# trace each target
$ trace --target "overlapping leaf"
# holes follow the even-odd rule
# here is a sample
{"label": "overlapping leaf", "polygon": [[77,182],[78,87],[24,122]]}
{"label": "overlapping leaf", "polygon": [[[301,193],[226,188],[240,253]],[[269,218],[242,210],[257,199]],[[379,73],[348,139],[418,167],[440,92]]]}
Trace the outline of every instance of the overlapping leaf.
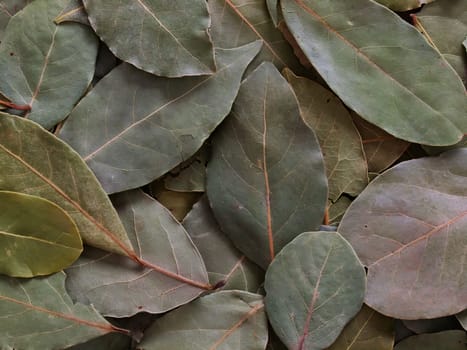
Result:
{"label": "overlapping leaf", "polygon": [[55,25],[53,20],[68,4],[70,0],[44,0],[33,2],[10,20],[0,47],[0,73],[3,77],[0,81],[0,92],[17,105],[29,105],[32,110],[26,114],[28,118],[37,122],[46,128],[50,128],[67,116],[75,104],[88,87],[93,76],[98,45],[98,40],[90,29],[79,24],[71,23],[65,26]]}
{"label": "overlapping leaf", "polygon": [[459,328],[457,320],[455,316],[446,317],[431,319],[409,320],[403,320],[404,325],[414,333],[416,334],[431,333],[454,329]]}
{"label": "overlapping leaf", "polygon": [[347,322],[355,316],[362,307],[365,288],[365,272],[353,249],[338,233],[326,232],[305,232],[298,236],[282,250],[271,264],[266,274],[265,288],[266,292],[265,304],[268,318],[276,333],[285,345],[290,349],[306,350],[323,349],[331,345],[341,332]]}
{"label": "overlapping leaf", "polygon": [[99,82],[96,86],[78,105],[67,120],[60,134],[85,160],[94,172],[108,193],[118,192],[144,185],[159,177],[195,153],[228,113],[238,90],[243,72],[260,49],[260,43],[256,42],[236,49],[217,49],[216,54],[218,70],[215,74],[205,77],[189,77],[174,79],[160,78],[138,70],[126,64],[120,65]]}
{"label": "overlapping leaf", "polygon": [[223,231],[246,256],[265,269],[282,247],[303,231],[317,229],[323,218],[327,195],[327,184],[323,161],[319,146],[313,131],[305,126],[300,116],[298,104],[291,88],[273,64],[264,62],[243,81],[231,114],[214,137],[212,157],[208,164],[207,192],[214,213]]}
{"label": "overlapping leaf", "polygon": [[467,236],[465,232],[467,225],[467,148],[447,152],[437,158],[423,158],[404,162],[392,168],[376,178],[352,204],[340,224],[339,230],[350,242],[363,262],[368,268],[368,286],[366,300],[368,305],[384,314],[403,319],[435,318],[453,314],[461,311],[467,307],[467,277],[464,264],[466,257]]}
{"label": "overlapping leaf", "polygon": [[70,0],[68,4],[62,11],[54,20],[55,23],[58,24],[65,22],[74,22],[81,23],[85,25],[90,25],[87,14],[84,7],[82,0]]}
{"label": "overlapping leaf", "polygon": [[435,1],[436,0],[376,0],[376,1],[385,6],[386,6],[395,11],[407,11],[418,8],[424,5],[425,4]]}
{"label": "overlapping leaf", "polygon": [[467,309],[462,312],[456,315],[456,317],[461,324],[464,329],[467,330]]}
{"label": "overlapping leaf", "polygon": [[168,176],[165,177],[164,182],[166,188],[171,191],[188,192],[205,192],[206,169],[206,165],[208,157],[208,151],[206,147],[202,147],[199,152],[187,161],[187,164],[182,164],[170,172]]}
{"label": "overlapping leaf", "polygon": [[350,107],[361,116],[394,136],[413,142],[432,145],[447,145],[457,143],[467,131],[467,101],[463,84],[441,55],[427,43],[418,31],[385,7],[368,0],[341,1],[335,0],[325,2],[318,0],[282,0],[281,5],[284,19],[301,49],[333,91]]}
{"label": "overlapping leaf", "polygon": [[13,16],[33,0],[3,0],[0,4],[0,41],[3,40],[4,31],[8,23],[12,16]]}
{"label": "overlapping leaf", "polygon": [[441,332],[437,333],[417,335],[405,339],[396,345],[395,350],[437,350],[441,349],[446,350],[463,350],[466,348],[467,340],[467,336],[466,332],[457,330],[453,330],[449,331]]}
{"label": "overlapping leaf", "polygon": [[124,257],[91,248],[87,249],[77,262],[67,270],[67,287],[71,295],[79,301],[88,304],[92,303],[105,316],[124,317],[144,311],[154,313],[161,313],[186,303],[200,295],[208,286],[208,276],[202,259],[198,251],[183,228],[161,204],[138,190],[117,194],[112,198],[139,257],[151,265],[151,269],[145,268]]}

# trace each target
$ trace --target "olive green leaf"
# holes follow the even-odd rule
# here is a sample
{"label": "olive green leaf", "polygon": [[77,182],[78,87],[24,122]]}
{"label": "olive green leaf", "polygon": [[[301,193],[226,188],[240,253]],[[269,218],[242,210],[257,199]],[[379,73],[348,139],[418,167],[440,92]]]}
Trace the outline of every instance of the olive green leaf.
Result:
{"label": "olive green leaf", "polygon": [[436,0],[375,0],[379,3],[395,11],[401,11],[399,12],[407,11],[418,8],[424,5],[425,4],[435,1]]}
{"label": "olive green leaf", "polygon": [[467,345],[467,336],[466,332],[458,330],[451,330],[442,332],[430,334],[423,334],[410,337],[405,339],[396,345],[395,350],[441,350],[439,349],[448,350],[465,350]]}
{"label": "olive green leaf", "polygon": [[93,174],[79,156],[70,147],[34,122],[18,117],[1,113],[0,118],[0,184],[0,189],[24,193],[45,198],[57,204],[70,215],[76,224],[83,239],[86,243],[106,250],[123,254],[127,254],[132,250],[130,242],[115,210]]}
{"label": "olive green leaf", "polygon": [[3,40],[4,32],[7,25],[10,19],[18,12],[33,0],[4,0],[0,2],[0,41]]}
{"label": "olive green leaf", "polygon": [[285,345],[290,349],[308,350],[323,349],[331,345],[336,339],[344,327],[358,312],[362,307],[365,290],[365,271],[352,248],[337,232],[306,232],[301,234],[281,250],[267,270],[265,284],[266,296],[265,300],[266,310],[270,322],[276,333]]}
{"label": "olive green leaf", "polygon": [[275,26],[277,27],[281,18],[278,0],[266,0],[267,10],[268,8],[269,15]]}
{"label": "olive green leaf", "polygon": [[444,317],[431,319],[409,320],[402,320],[403,324],[415,334],[430,333],[438,332],[448,330],[459,328],[458,326],[458,322],[455,316]]}
{"label": "olive green leaf", "polygon": [[79,103],[65,123],[60,133],[60,137],[70,144],[86,161],[108,193],[120,192],[147,184],[165,173],[194,154],[229,112],[239,87],[242,75],[247,66],[259,51],[261,43],[256,42],[236,49],[217,49],[216,56],[218,69],[216,73],[209,76],[172,79],[157,77],[125,64],[120,65],[100,81],[92,91]]}
{"label": "olive green leaf", "polygon": [[467,243],[467,148],[447,152],[438,157],[417,159],[403,162],[388,170],[372,181],[366,189],[354,200],[341,221],[338,230],[351,243],[361,260],[368,268],[368,287],[365,301],[369,306],[386,315],[402,319],[436,318],[458,313],[467,307],[467,278],[464,265],[467,253],[465,249]]}
{"label": "olive green leaf", "polygon": [[187,161],[181,164],[167,175],[164,179],[165,186],[168,190],[182,192],[205,192],[206,169],[206,165],[208,157],[208,152],[207,148],[203,146],[197,154],[196,154]]}
{"label": "olive green leaf", "polygon": [[397,137],[413,142],[431,145],[448,145],[457,143],[467,131],[467,102],[465,89],[462,82],[443,57],[433,48],[427,42],[417,30],[390,10],[372,1],[364,0],[343,1],[337,0],[324,1],[318,0],[281,0],[281,7],[285,21],[301,49],[332,90],[339,96],[344,103],[365,119]]}
{"label": "olive green leaf", "polygon": [[62,11],[54,20],[55,23],[58,24],[65,22],[75,22],[80,23],[86,25],[90,25],[87,14],[85,10],[83,5],[82,0],[70,0],[69,3]]}
{"label": "olive green leaf", "polygon": [[329,203],[328,207],[329,223],[330,225],[337,224],[339,223],[347,209],[350,205],[352,201],[351,199],[345,196],[341,196],[337,201],[333,203]]}
{"label": "olive green leaf", "polygon": [[93,77],[98,46],[98,40],[90,28],[77,23],[69,23],[65,26],[54,24],[53,20],[68,4],[70,0],[44,0],[33,2],[12,18],[7,26],[5,34],[0,46],[0,73],[3,77],[0,81],[0,92],[16,104],[29,106],[31,110],[27,113],[27,118],[37,122],[46,128],[50,128],[65,118],[88,87]]}
{"label": "olive green leaf", "polygon": [[318,228],[323,219],[327,196],[327,184],[323,160],[317,139],[312,130],[306,127],[300,116],[299,108],[294,94],[291,88],[272,63],[264,62],[243,81],[231,114],[216,133],[212,142],[213,147],[211,159],[208,164],[207,193],[214,213],[222,230],[247,257],[265,269],[281,249],[296,236],[305,230],[313,230]]}
{"label": "olive green leaf", "polygon": [[161,76],[174,77],[212,74],[216,69],[213,48],[208,33],[210,21],[206,0],[139,0],[135,1],[95,0],[84,0],[83,2],[92,26],[99,36],[116,56],[140,69]]}
{"label": "olive green leaf", "polygon": [[84,343],[79,344],[66,349],[67,350],[126,350],[131,349],[131,338],[123,334],[117,333],[111,333],[91,340]]}
{"label": "olive green leaf", "polygon": [[146,330],[144,338],[137,348],[141,350],[180,349],[232,350],[236,349],[249,350],[261,350],[265,349],[268,337],[267,323],[262,296],[242,291],[221,291],[203,297],[168,314],[156,320],[153,325]]}

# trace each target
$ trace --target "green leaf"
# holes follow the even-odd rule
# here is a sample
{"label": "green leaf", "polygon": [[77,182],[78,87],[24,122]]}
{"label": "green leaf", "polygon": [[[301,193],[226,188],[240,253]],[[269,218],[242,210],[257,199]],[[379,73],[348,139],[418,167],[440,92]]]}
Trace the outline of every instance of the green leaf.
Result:
{"label": "green leaf", "polygon": [[189,302],[198,296],[207,289],[208,277],[202,258],[183,227],[173,218],[169,211],[156,201],[139,190],[135,190],[115,195],[113,200],[140,258],[152,265],[147,268],[116,254],[111,254],[92,248],[87,249],[76,263],[67,269],[67,288],[72,297],[85,304],[91,304],[104,315],[114,317],[127,317],[139,312],[162,313]]}
{"label": "green leaf", "polygon": [[305,230],[317,229],[323,218],[327,195],[327,184],[323,161],[319,146],[313,131],[305,126],[301,118],[298,105],[292,90],[286,81],[271,63],[264,62],[243,81],[231,114],[213,138],[212,158],[208,164],[207,192],[214,213],[222,229],[242,252],[254,262],[265,269],[281,249],[296,236]]}
{"label": "green leaf", "polygon": [[467,235],[467,148],[450,151],[436,158],[421,158],[400,163],[373,180],[369,185],[351,205],[341,222],[338,230],[351,243],[361,260],[368,268],[368,288],[365,302],[371,307],[386,315],[402,319],[420,319],[441,317],[454,314],[461,311],[467,307],[467,276],[464,272],[463,262],[466,257]]}
{"label": "green leaf", "polygon": [[467,309],[462,312],[456,315],[456,317],[461,324],[464,329],[467,330]]}
{"label": "green leaf", "polygon": [[126,350],[131,349],[131,338],[123,334],[115,333],[112,333],[96,338],[84,343],[76,345],[72,347],[65,349],[68,350]]}
{"label": "green leaf", "polygon": [[45,275],[60,271],[77,259],[83,250],[81,238],[77,228],[70,216],[57,205],[47,200],[38,197],[15,192],[0,191],[0,246],[2,250],[0,257],[0,273],[16,277],[31,277],[39,275]]}
{"label": "green leaf", "polygon": [[116,3],[112,0],[83,0],[91,24],[96,32],[116,56],[142,70],[161,76],[174,77],[200,75],[213,73],[216,69],[212,44],[208,35],[210,20],[205,0],[138,0],[134,2],[122,2]]}
{"label": "green leaf", "polygon": [[365,271],[352,248],[337,232],[305,232],[297,237],[280,252],[267,270],[265,285],[266,292],[265,305],[269,320],[277,335],[288,348],[301,350],[323,349],[332,344],[336,339],[348,321],[352,319],[362,307],[365,288]]}
{"label": "green leaf", "polygon": [[90,25],[87,14],[84,7],[82,0],[70,0],[68,4],[62,11],[54,20],[55,24],[60,24],[66,22],[75,22],[80,23],[86,25]]}
{"label": "green leaf", "polygon": [[465,89],[459,78],[439,53],[428,44],[418,31],[387,8],[371,1],[365,0],[342,1],[338,0],[323,1],[319,0],[281,0],[282,11],[287,25],[307,57],[329,86],[342,100],[348,106],[365,119],[397,137],[413,142],[432,145],[448,145],[457,143],[467,131],[467,102]]}
{"label": "green leaf", "polygon": [[70,144],[84,159],[94,172],[108,193],[119,192],[144,185],[159,177],[194,154],[229,112],[238,90],[243,72],[260,49],[260,43],[256,42],[236,49],[216,50],[218,70],[215,74],[203,77],[189,77],[174,79],[162,78],[143,72],[125,64],[119,66],[99,82],[96,86],[78,105],[67,120],[59,136]]}
{"label": "green leaf", "polygon": [[153,325],[146,331],[143,339],[137,348],[143,350],[151,350],[206,349],[213,350],[217,349],[234,350],[238,349],[247,350],[265,350],[268,336],[267,331],[267,323],[262,296],[241,291],[221,291],[201,298],[170,313],[155,321]]}
{"label": "green leaf", "polygon": [[431,333],[454,329],[459,328],[457,320],[455,316],[446,317],[431,319],[409,320],[403,320],[404,325],[414,333],[417,334],[427,333]]}
{"label": "green leaf", "polygon": [[281,16],[279,8],[278,0],[266,0],[266,3],[269,14],[270,17],[273,22],[274,26],[277,27],[281,18]]}
{"label": "green leaf", "polygon": [[0,175],[0,189],[24,193],[41,197],[57,204],[70,215],[76,224],[85,243],[107,250],[127,255],[132,250],[130,242],[122,225],[112,205],[93,174],[79,156],[70,147],[35,123],[26,119],[1,113],[0,118],[0,167],[2,171]]}
{"label": "green leaf", "polygon": [[183,163],[169,173],[164,179],[165,186],[168,190],[180,192],[205,192],[206,169],[206,165],[208,157],[208,152],[207,148],[203,146],[200,151],[183,164]]}
{"label": "green leaf", "polygon": [[329,210],[329,224],[333,225],[339,223],[347,209],[350,205],[352,201],[351,199],[345,196],[341,196],[337,201],[328,206],[329,207],[328,212]]}
{"label": "green leaf", "polygon": [[53,20],[68,4],[70,0],[42,0],[32,2],[10,20],[0,47],[0,73],[3,77],[0,81],[0,92],[17,105],[29,105],[32,110],[25,115],[30,119],[39,123],[45,128],[51,128],[69,114],[75,104],[88,87],[93,77],[98,46],[98,40],[90,28],[74,23],[65,25],[54,25]]}
{"label": "green leaf", "polygon": [[[176,219],[180,221],[184,219],[193,206],[200,198],[202,194],[194,192],[183,192],[169,191],[164,189],[164,190],[157,192],[154,197],[165,207],[169,210]],[[152,185],[149,186],[152,188]]]}
{"label": "green leaf", "polygon": [[326,350],[392,350],[394,343],[394,320],[393,320],[378,313],[365,305],[364,305],[360,311],[344,329],[332,346]]}
{"label": "green leaf", "polygon": [[293,89],[298,99],[302,117],[306,125],[314,130],[322,150],[325,164],[329,187],[329,199],[334,203],[344,192],[356,197],[368,184],[367,166],[360,136],[352,121],[350,114],[338,98],[328,90],[308,79],[294,75],[290,70],[286,69],[283,74]]}
{"label": "green leaf", "polygon": [[424,5],[425,4],[435,1],[436,0],[375,0],[379,3],[395,11],[401,11],[399,12],[407,11],[418,8]]}
{"label": "green leaf", "polygon": [[188,214],[182,223],[203,257],[209,276],[210,283],[215,284],[220,281],[225,281],[224,290],[229,289],[235,289],[256,292],[264,280],[264,272],[256,265],[250,261],[239,251],[234,246],[221,230],[214,218],[206,197],[203,197],[193,208]]}
{"label": "green leaf", "polygon": [[2,314],[0,321],[0,348],[5,349],[62,349],[108,333],[119,331],[124,332],[125,330],[115,328],[109,323],[91,307],[73,303],[65,290],[64,282],[66,275],[61,272],[50,276],[31,279],[17,279],[0,276],[0,307]]}
{"label": "green leaf", "polygon": [[33,0],[3,0],[0,4],[0,41],[4,40],[3,39],[5,29],[8,23],[13,16]]}
{"label": "green leaf", "polygon": [[396,345],[395,350],[441,350],[439,349],[448,350],[465,350],[467,343],[467,335],[464,331],[454,330],[430,334],[423,334],[410,337],[405,339]]}

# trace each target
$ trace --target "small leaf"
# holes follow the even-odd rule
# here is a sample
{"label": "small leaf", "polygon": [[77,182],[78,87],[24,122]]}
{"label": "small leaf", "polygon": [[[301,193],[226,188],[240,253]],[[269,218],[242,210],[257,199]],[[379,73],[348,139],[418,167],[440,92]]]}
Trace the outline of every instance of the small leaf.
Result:
{"label": "small leaf", "polygon": [[78,258],[82,251],[82,242],[77,227],[69,215],[54,203],[38,197],[15,192],[0,191],[0,246],[4,250],[0,257],[0,273],[15,277],[30,277],[49,274],[60,271],[67,267]]}
{"label": "small leaf", "polygon": [[395,11],[403,12],[418,8],[424,5],[425,4],[435,1],[436,0],[375,0],[379,3]]}
{"label": "small leaf", "polygon": [[264,350],[267,342],[267,323],[262,296],[241,291],[221,291],[203,297],[170,313],[155,321],[152,326],[148,328],[142,341],[138,346],[137,350],[182,349],[199,349],[214,350],[219,349],[232,350],[236,349],[249,350]]}
{"label": "small leaf", "polygon": [[467,307],[467,276],[462,262],[466,259],[467,234],[467,148],[447,152],[436,158],[421,158],[400,163],[373,180],[369,185],[351,205],[341,222],[338,230],[351,243],[361,260],[368,268],[368,288],[365,302],[371,307],[386,315],[402,319],[421,319],[442,317],[460,312]]}
{"label": "small leaf", "polygon": [[448,350],[465,350],[467,345],[467,334],[463,331],[453,330],[430,334],[423,334],[410,337],[397,344],[394,350],[441,350],[439,349]]}
{"label": "small leaf", "polygon": [[267,270],[265,284],[266,296],[265,301],[268,318],[276,333],[285,345],[290,349],[305,350],[323,349],[331,345],[341,332],[347,322],[351,320],[362,307],[365,288],[365,272],[353,249],[338,233],[330,232],[305,232],[297,237],[280,252]]}
{"label": "small leaf", "polygon": [[80,23],[86,25],[90,25],[87,14],[85,10],[83,5],[82,0],[70,0],[68,4],[62,11],[54,20],[55,24],[60,24],[64,22],[75,22]]}

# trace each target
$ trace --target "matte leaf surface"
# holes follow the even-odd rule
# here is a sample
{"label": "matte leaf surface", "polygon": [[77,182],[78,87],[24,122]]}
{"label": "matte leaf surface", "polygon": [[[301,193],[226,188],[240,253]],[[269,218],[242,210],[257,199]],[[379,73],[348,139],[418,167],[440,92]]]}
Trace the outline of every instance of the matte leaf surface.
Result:
{"label": "matte leaf surface", "polygon": [[430,334],[423,334],[410,337],[402,341],[396,345],[395,350],[437,350],[441,349],[446,350],[465,350],[467,343],[467,336],[466,332],[457,330],[448,331]]}
{"label": "matte leaf surface", "polygon": [[69,265],[78,258],[82,251],[82,242],[77,227],[68,214],[52,202],[41,198],[16,192],[0,191],[0,246],[2,250],[0,257],[0,273],[16,277],[31,277],[39,275],[45,275],[60,271]]}
{"label": "matte leaf surface", "polygon": [[3,0],[0,4],[0,41],[3,40],[4,32],[7,25],[10,19],[19,11],[33,0]]}
{"label": "matte leaf surface", "polygon": [[66,349],[69,350],[127,350],[131,349],[131,338],[123,334],[115,333],[111,333],[91,340],[87,342],[76,345]]}
{"label": "matte leaf surface", "polygon": [[52,127],[67,116],[75,104],[89,86],[93,76],[98,46],[98,40],[90,28],[74,23],[70,23],[65,26],[55,25],[53,20],[68,4],[70,0],[43,0],[33,2],[11,19],[6,29],[5,35],[0,46],[0,73],[3,77],[0,81],[0,92],[17,105],[29,105],[32,109],[27,114],[27,118],[37,122],[47,129]]}
{"label": "matte leaf surface", "polygon": [[205,289],[185,283],[184,279],[206,285],[208,281],[207,273],[202,259],[198,251],[183,228],[162,205],[139,190],[134,190],[113,196],[113,201],[136,249],[138,256],[157,268],[147,269],[124,257],[94,249],[89,247],[76,263],[67,270],[67,288],[72,296],[82,303],[88,304],[92,303],[103,315],[115,317],[127,317],[139,312],[162,313],[186,303],[200,295]]}
{"label": "matte leaf surface", "polygon": [[365,302],[371,307],[386,315],[403,319],[435,318],[454,314],[461,311],[467,307],[467,277],[465,273],[467,237],[466,232],[467,220],[467,148],[447,152],[438,157],[415,159],[398,164],[375,179],[370,184],[351,205],[341,222],[338,230],[351,243],[361,260],[368,268],[368,288]]}
{"label": "matte leaf surface", "polygon": [[416,334],[431,333],[455,329],[460,327],[455,316],[449,316],[447,317],[438,318],[432,319],[408,320],[404,320],[402,321],[406,327]]}
{"label": "matte leaf surface", "polygon": [[69,214],[75,222],[84,241],[88,244],[110,251],[125,254],[132,249],[130,242],[115,210],[93,174],[79,156],[70,147],[35,123],[26,119],[1,113],[0,118],[0,184],[0,189],[35,195],[49,200],[57,204]]}
{"label": "matte leaf surface", "polygon": [[395,11],[401,11],[399,12],[407,11],[418,8],[424,5],[425,4],[435,1],[436,0],[375,0],[379,3]]}
{"label": "matte leaf surface", "polygon": [[153,325],[146,331],[143,340],[138,346],[137,350],[157,350],[161,349],[168,350],[191,349],[221,350],[265,350],[268,336],[267,323],[262,296],[241,291],[221,291],[203,297],[170,313],[155,321]]}
{"label": "matte leaf surface", "polygon": [[431,145],[448,145],[457,143],[467,131],[467,100],[462,82],[440,54],[428,44],[418,31],[387,8],[369,0],[338,1],[302,0],[282,0],[281,4],[284,17],[288,27],[307,57],[329,86],[342,100],[348,106],[365,119],[397,137],[413,142]]}
{"label": "matte leaf surface", "polygon": [[208,156],[208,148],[203,146],[197,154],[192,157],[184,165],[183,163],[178,167],[173,170],[165,177],[164,182],[166,188],[171,191],[188,192],[205,192],[206,171],[206,167]]}
{"label": "matte leaf surface", "polygon": [[214,213],[223,231],[246,256],[265,269],[282,247],[303,231],[317,229],[322,221],[327,195],[327,184],[323,161],[319,146],[313,131],[305,126],[301,118],[298,105],[292,90],[286,81],[271,63],[264,62],[243,81],[231,113],[213,139],[212,157],[208,164],[207,193]]}
{"label": "matte leaf surface", "polygon": [[141,0],[133,1],[95,0],[83,0],[91,24],[96,32],[116,56],[142,70],[158,75],[170,77],[177,77],[189,75],[200,75],[213,73],[216,69],[212,44],[208,35],[208,29],[210,22],[209,14],[205,0]]}
{"label": "matte leaf surface", "polygon": [[174,79],[162,78],[140,71],[127,64],[120,65],[99,82],[95,88],[78,104],[64,125],[60,137],[70,144],[85,160],[94,172],[108,193],[119,192],[144,185],[159,177],[194,154],[229,112],[238,90],[243,72],[259,50],[261,43],[256,42],[236,49],[216,50],[218,70],[215,74],[204,77],[189,77]]}
{"label": "matte leaf surface", "polygon": [[86,25],[90,25],[87,14],[84,8],[82,0],[70,0],[68,4],[62,11],[54,20],[55,23],[58,24],[65,22],[75,22],[80,23]]}
{"label": "matte leaf surface", "polygon": [[330,232],[305,232],[298,236],[282,250],[271,264],[266,274],[265,288],[266,292],[265,304],[268,318],[276,333],[285,345],[290,349],[304,350],[323,349],[331,345],[336,339],[344,327],[358,312],[362,307],[365,290],[365,272],[353,249],[338,233]]}
{"label": "matte leaf surface", "polygon": [[67,294],[64,287],[65,274],[61,272],[50,276],[31,279],[16,279],[8,277],[0,276],[0,308],[2,315],[0,319],[0,348],[5,349],[31,350],[36,349],[60,349],[80,343],[96,337],[116,331],[117,330],[91,307],[73,303]]}
{"label": "matte leaf surface", "polygon": [[467,309],[462,312],[456,315],[456,317],[461,324],[463,328],[467,331]]}

